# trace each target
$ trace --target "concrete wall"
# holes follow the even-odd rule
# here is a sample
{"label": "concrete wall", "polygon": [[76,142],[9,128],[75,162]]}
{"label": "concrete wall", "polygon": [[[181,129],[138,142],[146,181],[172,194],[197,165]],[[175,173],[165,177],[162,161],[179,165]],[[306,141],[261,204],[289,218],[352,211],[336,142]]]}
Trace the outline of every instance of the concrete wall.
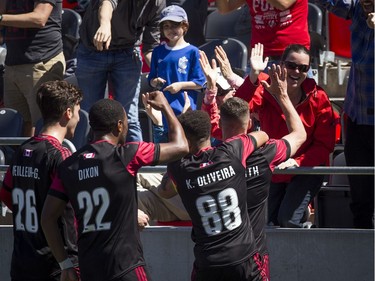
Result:
{"label": "concrete wall", "polygon": [[[272,281],[337,281],[374,281],[374,231],[370,230],[335,229],[282,229],[276,228],[267,230],[269,244]],[[193,261],[193,244],[190,238],[190,227],[150,227],[143,231],[141,236],[144,247],[144,254],[151,274],[154,281],[190,281],[190,274]],[[0,227],[0,281],[9,281],[9,271],[12,246],[12,227]]]}

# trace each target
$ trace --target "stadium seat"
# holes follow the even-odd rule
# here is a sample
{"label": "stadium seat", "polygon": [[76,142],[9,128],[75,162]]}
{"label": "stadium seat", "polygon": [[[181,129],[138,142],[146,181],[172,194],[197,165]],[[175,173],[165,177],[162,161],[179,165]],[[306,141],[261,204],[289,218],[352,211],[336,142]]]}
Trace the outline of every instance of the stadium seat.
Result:
{"label": "stadium seat", "polygon": [[23,119],[22,115],[15,110],[10,108],[1,108],[0,111],[0,137],[18,137],[22,136],[23,132]]}
{"label": "stadium seat", "polygon": [[[331,175],[329,183],[329,185],[340,186],[349,186],[349,183],[347,175],[343,175],[333,174],[335,175]],[[346,162],[344,153],[342,150],[342,152],[336,155],[333,159],[332,167],[333,166],[344,167],[346,166]]]}
{"label": "stadium seat", "polygon": [[312,31],[320,35],[322,35],[323,18],[323,14],[321,9],[315,4],[309,2],[308,5],[308,25],[309,31]]}
{"label": "stadium seat", "polygon": [[232,38],[227,38],[225,39],[214,39],[200,46],[199,49],[205,52],[209,60],[215,58],[215,55],[214,51],[216,46],[222,46],[227,55],[228,58],[232,67],[232,68],[236,68],[246,72],[247,65],[248,53],[246,45],[240,41],[236,39]]}
{"label": "stadium seat", "polygon": [[[15,137],[23,137],[23,118],[21,114],[15,110],[10,108],[0,108],[0,137],[12,138]],[[1,148],[4,155],[5,164],[10,164],[14,154],[14,147],[7,145],[1,145]]]}
{"label": "stadium seat", "polygon": [[[79,121],[75,130],[74,136],[71,140],[71,141],[77,150],[86,144],[90,141],[90,134],[89,115],[85,110],[81,109],[80,110],[80,121]],[[43,119],[39,119],[36,125],[35,132],[36,136],[40,132],[43,126]]]}
{"label": "stadium seat", "polygon": [[[318,227],[341,228],[353,228],[353,217],[350,208],[350,204],[351,198],[350,193],[350,189],[347,175],[334,174],[330,176],[327,185],[323,186],[315,198],[314,202],[315,210],[315,223]],[[343,146],[338,146],[336,154],[333,159],[332,166],[341,167],[345,167],[346,165],[345,158],[343,150]]]}
{"label": "stadium seat", "polygon": [[79,39],[79,28],[81,24],[82,20],[80,15],[72,9],[64,8],[62,15],[62,33],[63,47],[63,51],[65,58],[65,60],[69,60],[75,58],[76,49],[78,45]]}
{"label": "stadium seat", "polygon": [[75,74],[73,74],[65,78],[64,79],[64,80],[77,87],[79,87],[78,84],[77,78]]}
{"label": "stadium seat", "polygon": [[350,209],[350,203],[351,199],[349,186],[323,186],[315,198],[314,204],[315,208],[315,226],[322,228],[353,228],[353,216]]}
{"label": "stadium seat", "polygon": [[236,10],[226,14],[220,14],[217,9],[210,13],[207,17],[205,27],[205,36],[207,41],[214,39],[225,38],[234,38],[240,41],[247,47],[250,45],[251,31],[251,20],[248,5],[246,4]]}
{"label": "stadium seat", "polygon": [[320,59],[320,53],[326,50],[326,41],[322,33],[323,19],[323,14],[321,9],[316,5],[312,3],[308,3],[308,26],[310,37],[310,45],[311,61],[311,65],[312,69],[318,69],[320,64],[321,64]]}

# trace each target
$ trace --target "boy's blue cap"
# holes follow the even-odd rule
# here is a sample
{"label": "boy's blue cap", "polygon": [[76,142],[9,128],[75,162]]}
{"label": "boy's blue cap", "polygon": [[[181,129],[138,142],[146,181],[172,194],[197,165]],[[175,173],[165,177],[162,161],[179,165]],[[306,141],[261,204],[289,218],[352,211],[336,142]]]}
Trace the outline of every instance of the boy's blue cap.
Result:
{"label": "boy's blue cap", "polygon": [[175,5],[171,5],[163,9],[161,13],[161,18],[160,22],[167,21],[167,20],[175,22],[180,22],[184,21],[188,22],[188,18],[186,13],[184,9],[179,6]]}

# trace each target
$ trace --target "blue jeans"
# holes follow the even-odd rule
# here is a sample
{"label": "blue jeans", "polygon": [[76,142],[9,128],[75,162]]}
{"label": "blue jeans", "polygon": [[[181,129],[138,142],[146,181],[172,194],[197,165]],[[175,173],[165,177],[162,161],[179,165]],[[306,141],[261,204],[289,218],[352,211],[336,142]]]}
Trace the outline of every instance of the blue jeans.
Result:
{"label": "blue jeans", "polygon": [[160,126],[153,124],[153,135],[154,143],[167,143],[168,141],[168,131],[162,126]]}
{"label": "blue jeans", "polygon": [[142,60],[139,49],[134,47],[115,51],[106,51],[100,52],[91,50],[80,44],[77,51],[77,64],[76,75],[78,84],[84,95],[83,100],[81,103],[81,108],[88,111],[95,102],[105,97],[105,92],[108,80],[110,80],[113,89],[114,99],[120,102],[126,110],[128,119],[128,130],[127,141],[142,141],[142,136],[138,113],[138,105],[140,89]]}
{"label": "blue jeans", "polygon": [[282,227],[297,228],[302,228],[304,222],[304,213],[308,206],[320,189],[324,179],[324,175],[295,175],[289,183],[271,183],[269,192],[268,205],[268,222],[272,222],[274,225],[278,225]]}

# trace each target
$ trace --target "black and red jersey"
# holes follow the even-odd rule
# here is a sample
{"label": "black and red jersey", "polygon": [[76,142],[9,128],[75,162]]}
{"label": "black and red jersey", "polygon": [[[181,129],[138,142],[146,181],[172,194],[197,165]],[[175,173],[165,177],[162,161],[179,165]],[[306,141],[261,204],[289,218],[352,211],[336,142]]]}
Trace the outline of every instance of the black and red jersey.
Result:
{"label": "black and red jersey", "polygon": [[247,158],[255,149],[255,140],[249,135],[241,135],[227,141],[220,146],[215,148],[209,147],[194,155],[187,156],[180,160],[168,165],[168,172],[175,183],[184,205],[192,220],[192,239],[195,243],[194,251],[195,257],[195,265],[200,268],[234,265],[242,262],[255,252],[255,244],[249,218],[247,214],[247,189],[245,175],[245,162]]}
{"label": "black and red jersey", "polygon": [[[41,135],[36,137],[31,138],[22,144],[15,154],[13,162],[9,167],[5,176],[3,184],[3,188],[9,192],[2,192],[2,196],[1,200],[12,202],[13,220],[14,245],[11,266],[11,277],[15,280],[42,280],[59,273],[60,268],[49,248],[40,224],[41,214],[46,196],[57,168],[64,159],[71,154],[69,150],[61,145],[59,141],[53,137],[45,135]],[[64,241],[68,253],[73,262],[77,263],[77,248],[76,243],[77,237],[74,225],[74,215],[71,205],[67,205],[64,215],[59,220],[59,225]],[[12,198],[4,198],[8,196]]]}
{"label": "black and red jersey", "polygon": [[49,194],[66,201],[70,201],[74,209],[78,225],[78,243],[81,280],[86,281],[100,281],[118,278],[139,266],[145,264],[137,223],[137,207],[136,174],[140,167],[157,163],[159,155],[159,146],[152,143],[141,142],[137,143],[129,143],[123,146],[114,145],[106,141],[100,141],[85,146],[63,162],[58,171],[58,175],[54,180]]}
{"label": "black and red jersey", "polygon": [[267,249],[266,236],[264,230],[267,218],[267,200],[269,192],[269,188],[274,167],[287,160],[290,156],[290,144],[285,140],[279,140],[271,139],[262,147],[256,150],[246,161],[247,202],[247,205],[249,217],[251,222],[258,252],[262,255],[267,254]]}

